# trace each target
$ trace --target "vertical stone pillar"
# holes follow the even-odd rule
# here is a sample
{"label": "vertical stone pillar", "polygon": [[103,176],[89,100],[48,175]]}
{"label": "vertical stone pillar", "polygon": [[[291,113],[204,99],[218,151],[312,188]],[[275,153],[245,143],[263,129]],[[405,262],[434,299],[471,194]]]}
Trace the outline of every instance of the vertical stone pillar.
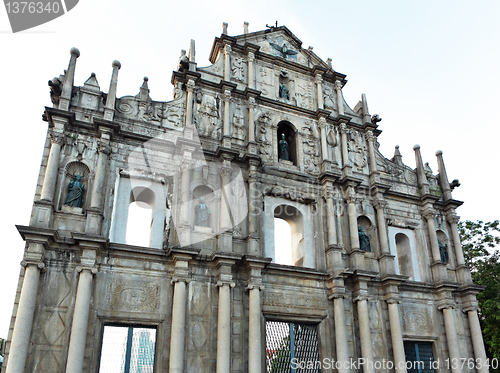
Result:
{"label": "vertical stone pillar", "polygon": [[393,350],[393,356],[396,373],[407,373],[406,364],[406,360],[403,341],[401,324],[400,319],[399,306],[400,300],[392,299],[387,300],[389,313],[389,318],[391,334],[391,338]]}
{"label": "vertical stone pillar", "polygon": [[189,79],[186,86],[187,91],[186,106],[186,127],[188,127],[192,126],[193,122],[193,94],[195,86],[195,84],[194,80],[190,79]]}
{"label": "vertical stone pillar", "polygon": [[376,209],[377,221],[379,238],[381,247],[381,254],[390,254],[386,224],[385,218],[384,209],[387,204],[386,200],[379,199],[375,201],[374,206]]}
{"label": "vertical stone pillar", "polygon": [[328,152],[328,147],[326,135],[326,118],[324,117],[320,117],[319,120],[319,124],[321,137],[322,161],[329,161]]}
{"label": "vertical stone pillar", "polygon": [[114,60],[112,64],[113,69],[108,94],[104,111],[104,119],[111,121],[114,119],[115,106],[117,86],[118,71],[121,67],[120,61]]}
{"label": "vertical stone pillar", "polygon": [[68,68],[66,72],[59,103],[58,109],[68,111],[69,109],[71,98],[72,90],[74,82],[74,78],[76,65],[76,59],[81,55],[78,49],[73,47],[70,51],[71,56]]}
{"label": "vertical stone pillar", "polygon": [[[6,369],[6,373],[24,373],[29,346],[29,342],[31,333],[34,315],[40,275],[40,270],[44,268],[45,264],[41,261],[28,261],[23,260],[21,264],[25,269],[25,273],[14,326]],[[43,253],[43,248],[41,244],[29,244],[36,246],[39,251]]]}
{"label": "vertical stone pillar", "polygon": [[338,114],[340,115],[344,115],[344,111],[343,102],[344,102],[341,90],[342,88],[342,84],[339,80],[335,81],[335,87],[337,98]]}
{"label": "vertical stone pillar", "polygon": [[447,304],[442,306],[438,307],[438,309],[443,311],[447,343],[449,355],[451,371],[453,373],[462,373],[461,364],[461,357],[458,344],[458,336],[456,327],[454,311],[453,306]]}
{"label": "vertical stone pillar", "polygon": [[328,238],[328,247],[333,247],[331,246],[337,245],[337,234],[335,217],[335,213],[333,199],[333,189],[331,184],[324,188],[324,197],[326,201],[327,213]]}
{"label": "vertical stone pillar", "polygon": [[255,69],[254,64],[255,54],[252,52],[248,52],[247,58],[248,64],[248,81],[247,83],[249,88],[254,89],[255,89]]}
{"label": "vertical stone pillar", "polygon": [[92,191],[91,204],[91,208],[95,208],[100,209],[103,198],[105,191],[104,185],[106,174],[107,165],[108,157],[111,152],[111,147],[106,143],[109,143],[109,135],[103,133],[101,136],[101,141],[98,142],[98,158],[94,182]]}
{"label": "vertical stone pillar", "polygon": [[224,47],[224,52],[223,50],[224,56],[224,80],[226,81],[230,81],[231,72],[230,57],[230,56],[232,49],[231,45],[227,44]]}
{"label": "vertical stone pillar", "polygon": [[453,209],[446,211],[446,219],[450,225],[456,261],[457,272],[459,281],[463,283],[472,284],[472,280],[470,271],[468,267],[466,267],[458,228],[459,216],[458,217]]}
{"label": "vertical stone pillar", "polygon": [[348,214],[349,224],[349,228],[351,244],[351,251],[360,249],[359,236],[357,223],[356,202],[356,197],[354,187],[349,186],[347,192]]}
{"label": "vertical stone pillar", "polygon": [[441,262],[441,258],[439,249],[439,245],[436,230],[435,223],[434,219],[436,215],[435,211],[429,208],[424,211],[423,217],[424,216],[427,222],[429,237],[431,246],[432,256],[434,262]]}
{"label": "vertical stone pillar", "polygon": [[231,267],[233,263],[232,261],[222,259],[218,261],[217,265],[219,268],[219,281],[216,283],[219,288],[218,314],[217,333],[217,373],[230,373],[231,322],[231,293],[230,289],[236,285],[232,280]]}
{"label": "vertical stone pillar", "polygon": [[222,98],[224,102],[223,128],[223,147],[227,148],[231,148],[231,136],[232,138],[231,130],[230,113],[231,91],[230,89],[224,89],[224,94]]}
{"label": "vertical stone pillar", "polygon": [[477,312],[478,308],[476,307],[470,307],[463,310],[468,316],[469,323],[472,342],[477,368],[478,373],[488,373],[489,371],[488,367],[485,364],[487,358],[483,339],[479,320]]}
{"label": "vertical stone pillar", "polygon": [[255,129],[254,114],[254,110],[256,101],[254,97],[249,97],[248,100],[249,113],[248,116],[248,142],[255,142]]}
{"label": "vertical stone pillar", "polygon": [[224,160],[223,165],[220,171],[221,177],[221,192],[220,215],[220,243],[219,250],[228,252],[232,252],[232,227],[233,229],[231,210],[232,203],[230,178],[232,173],[231,164],[230,160]]}
{"label": "vertical stone pillar", "polygon": [[350,372],[349,365],[349,356],[347,340],[347,333],[345,319],[345,315],[344,298],[346,298],[346,294],[336,294],[334,297],[334,310],[335,332],[336,351],[337,355],[336,359],[342,366],[338,370],[339,373],[346,373]]}
{"label": "vertical stone pillar", "polygon": [[174,292],[172,316],[171,331],[170,355],[169,373],[184,373],[183,369],[185,346],[186,312],[187,290],[187,279],[175,278],[171,281],[174,285]]}
{"label": "vertical stone pillar", "polygon": [[41,199],[47,201],[52,202],[54,197],[55,188],[56,184],[58,171],[61,146],[64,140],[64,136],[62,133],[50,132],[51,142],[51,146],[46,169],[41,193]]}
{"label": "vertical stone pillar", "polygon": [[316,84],[317,88],[317,97],[318,107],[319,109],[323,109],[324,107],[323,97],[323,93],[322,84],[323,78],[321,74],[316,74],[315,79]]}
{"label": "vertical stone pillar", "polygon": [[350,174],[351,168],[349,160],[349,155],[347,141],[347,127],[345,123],[341,123],[340,125],[341,139],[341,147],[342,163],[342,167],[344,171],[344,174]]}
{"label": "vertical stone pillar", "polygon": [[375,148],[374,146],[375,138],[372,131],[368,131],[367,130],[366,135],[368,146],[370,162],[369,164],[370,168],[370,173],[374,173],[377,172],[376,160],[375,155]]}
{"label": "vertical stone pillar", "polygon": [[80,266],[75,269],[80,273],[79,277],[71,331],[66,368],[66,372],[78,373],[82,373],[86,341],[89,314],[93,275],[97,273],[97,269],[93,267]]}
{"label": "vertical stone pillar", "polygon": [[429,186],[425,173],[425,171],[422,159],[420,150],[420,146],[417,144],[412,148],[414,149],[417,169],[417,178],[418,186],[422,195],[425,195],[430,193]]}
{"label": "vertical stone pillar", "polygon": [[258,161],[250,159],[249,162],[249,176],[248,180],[249,190],[248,201],[249,205],[248,212],[248,228],[247,251],[249,255],[260,255],[258,227],[258,218],[261,214],[262,204],[260,201],[260,192],[257,188],[257,171]]}
{"label": "vertical stone pillar", "polygon": [[438,164],[438,168],[439,176],[441,187],[443,191],[443,200],[446,201],[452,199],[451,189],[450,186],[447,175],[441,150],[438,150],[436,153]]}
{"label": "vertical stone pillar", "polygon": [[363,368],[364,373],[375,373],[373,365],[373,352],[371,338],[371,333],[369,321],[368,306],[368,297],[364,296],[359,296],[353,300],[358,303],[357,304],[359,324],[359,328],[361,348],[361,353],[362,357],[365,361],[365,364]]}
{"label": "vertical stone pillar", "polygon": [[191,175],[192,161],[187,159],[183,159],[181,166],[182,174],[181,172],[180,198],[181,196],[180,217],[180,223],[184,225],[190,225],[190,209],[189,202],[190,190],[189,190]]}

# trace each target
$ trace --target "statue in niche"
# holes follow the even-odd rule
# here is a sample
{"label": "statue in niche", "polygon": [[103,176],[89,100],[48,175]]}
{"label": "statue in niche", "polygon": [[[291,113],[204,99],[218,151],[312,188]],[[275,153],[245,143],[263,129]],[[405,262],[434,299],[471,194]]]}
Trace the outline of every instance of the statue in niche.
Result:
{"label": "statue in niche", "polygon": [[281,140],[279,140],[279,159],[283,160],[290,161],[289,148],[289,146],[286,140],[285,139],[285,134],[282,134],[281,136]]}
{"label": "statue in niche", "polygon": [[187,70],[189,70],[189,60],[187,56],[186,55],[186,50],[181,50],[181,55],[179,59],[178,70],[178,71],[183,72]]}
{"label": "statue in niche", "polygon": [[204,198],[200,198],[195,208],[195,224],[196,226],[209,227],[209,218],[211,213],[208,207],[205,203]]}
{"label": "statue in niche", "polygon": [[371,246],[370,242],[369,237],[363,230],[362,227],[359,227],[358,229],[358,233],[360,245],[360,249],[363,251],[367,252],[371,252]]}
{"label": "statue in niche", "polygon": [[449,259],[449,256],[447,248],[447,244],[442,244],[438,239],[438,243],[441,260],[443,263],[447,264]]}
{"label": "statue in niche", "polygon": [[84,184],[80,181],[82,176],[76,174],[76,178],[68,184],[68,189],[69,191],[66,199],[64,205],[81,208],[83,205],[83,198],[85,190]]}
{"label": "statue in niche", "polygon": [[283,83],[281,83],[279,89],[279,97],[284,99],[285,100],[289,100],[289,91],[285,84]]}

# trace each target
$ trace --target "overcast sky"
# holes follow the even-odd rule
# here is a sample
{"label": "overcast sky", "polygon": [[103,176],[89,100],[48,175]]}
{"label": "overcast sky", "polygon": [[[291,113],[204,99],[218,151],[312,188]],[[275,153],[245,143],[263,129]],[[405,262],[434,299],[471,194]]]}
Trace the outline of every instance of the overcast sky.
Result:
{"label": "overcast sky", "polygon": [[0,95],[2,138],[1,155],[3,170],[0,186],[4,204],[0,227],[2,236],[0,267],[2,298],[0,309],[0,337],[6,339],[24,246],[14,224],[28,225],[47,126],[41,119],[45,106],[51,106],[47,81],[63,72],[69,61],[69,49],[74,46],[82,52],[76,67],[75,85],[81,85],[95,71],[101,90],[107,92],[114,58],[122,62],[118,83],[118,96],[137,95],[144,76],[148,76],[152,100],[165,101],[172,98],[171,72],[176,68],[181,49],[189,49],[190,39],[196,39],[196,57],[198,66],[206,66],[214,37],[221,35],[223,21],[229,23],[228,35],[237,35],[243,33],[243,22],[247,20],[251,32],[263,29],[277,20],[279,25],[286,25],[303,43],[303,47],[313,46],[316,54],[324,60],[331,57],[334,70],[347,75],[348,82],[343,92],[349,105],[353,108],[364,92],[367,96],[370,111],[381,116],[380,150],[388,158],[392,158],[395,145],[399,145],[405,164],[415,168],[413,144],[420,143],[424,161],[437,173],[435,150],[442,149],[450,181],[458,177],[462,185],[452,193],[454,198],[466,202],[457,212],[464,220],[492,220],[500,218],[500,205],[497,193],[500,180],[497,163],[499,159],[500,46],[500,2],[490,1],[429,0],[411,1],[290,1],[176,1],[80,0],[79,4],[67,14],[49,23],[18,34],[12,34],[5,11],[0,10],[0,70],[2,74]]}

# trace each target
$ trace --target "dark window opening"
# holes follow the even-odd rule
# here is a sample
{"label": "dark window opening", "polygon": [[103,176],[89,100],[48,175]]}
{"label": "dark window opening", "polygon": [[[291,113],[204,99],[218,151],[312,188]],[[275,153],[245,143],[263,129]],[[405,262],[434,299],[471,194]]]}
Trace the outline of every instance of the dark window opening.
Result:
{"label": "dark window opening", "polygon": [[294,373],[298,372],[317,373],[321,373],[319,355],[318,336],[317,325],[284,322],[272,321],[266,321],[266,373]]}
{"label": "dark window opening", "polygon": [[405,353],[406,357],[407,365],[407,373],[435,373],[433,366],[434,359],[433,355],[432,344],[431,342],[404,342]]}

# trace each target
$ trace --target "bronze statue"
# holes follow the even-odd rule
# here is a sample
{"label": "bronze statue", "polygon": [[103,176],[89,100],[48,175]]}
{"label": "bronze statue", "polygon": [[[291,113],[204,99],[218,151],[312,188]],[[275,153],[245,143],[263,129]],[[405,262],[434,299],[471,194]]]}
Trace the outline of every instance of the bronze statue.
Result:
{"label": "bronze statue", "polygon": [[281,83],[279,89],[279,97],[280,97],[286,100],[289,100],[289,91],[285,84],[283,83]]}
{"label": "bronze statue", "polygon": [[178,70],[178,71],[183,72],[189,70],[189,60],[187,56],[186,57],[186,52],[185,50],[181,50],[181,55],[179,59]]}
{"label": "bronze statue", "polygon": [[280,52],[281,56],[286,59],[289,55],[297,55],[298,53],[299,52],[288,49],[285,43],[281,46],[277,44],[273,43],[270,42],[270,44],[273,48],[279,52]]}
{"label": "bronze statue", "polygon": [[281,140],[279,142],[279,159],[290,161],[289,147],[287,141],[285,140],[285,136],[284,134],[280,135],[282,136]]}
{"label": "bronze statue", "polygon": [[449,257],[447,246],[446,244],[443,244],[438,240],[439,249],[440,253],[441,261],[446,264],[448,263]]}
{"label": "bronze statue", "polygon": [[208,207],[205,203],[204,198],[200,198],[200,199],[195,208],[195,225],[198,226],[209,227],[209,217],[211,213]]}
{"label": "bronze statue", "polygon": [[76,179],[68,184],[68,188],[69,192],[66,198],[64,205],[75,207],[83,207],[83,197],[85,190],[84,184],[80,182],[81,176],[76,174]]}
{"label": "bronze statue", "polygon": [[365,234],[363,230],[360,226],[358,229],[359,240],[360,244],[360,249],[363,251],[367,252],[371,252],[371,246],[369,238],[369,236]]}

